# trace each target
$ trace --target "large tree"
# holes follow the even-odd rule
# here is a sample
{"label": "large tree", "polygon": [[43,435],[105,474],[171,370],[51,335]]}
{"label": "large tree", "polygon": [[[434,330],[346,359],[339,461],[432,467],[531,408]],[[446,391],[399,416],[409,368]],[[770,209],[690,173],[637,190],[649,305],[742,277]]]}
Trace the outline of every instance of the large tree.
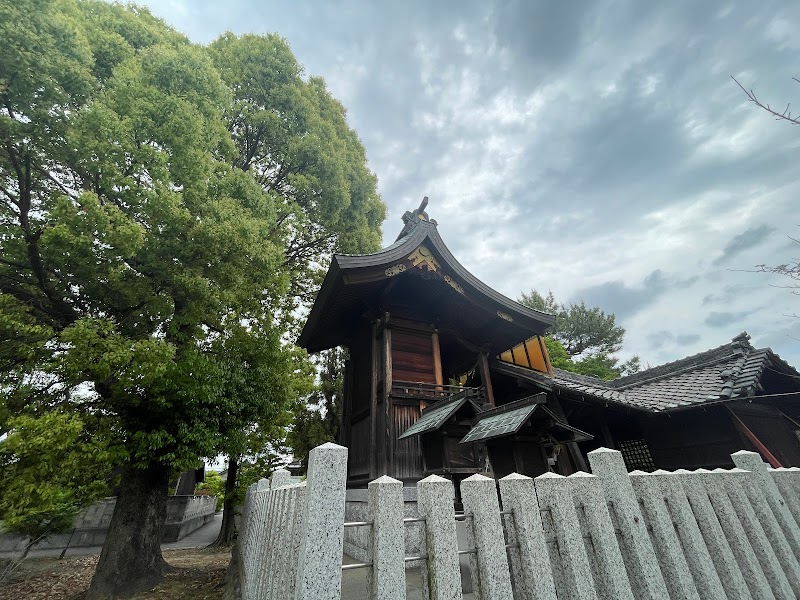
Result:
{"label": "large tree", "polygon": [[365,151],[356,133],[347,125],[345,108],[329,94],[322,79],[315,77],[303,79],[303,70],[284,39],[276,35],[244,35],[240,37],[227,33],[211,44],[210,53],[222,76],[234,92],[233,102],[225,114],[228,129],[236,146],[235,165],[253,176],[265,192],[277,201],[277,221],[289,230],[283,265],[291,272],[292,290],[291,299],[306,304],[312,301],[333,252],[364,253],[379,250],[381,239],[380,226],[385,217],[385,207],[377,192],[377,179],[367,168]]}
{"label": "large tree", "polygon": [[[275,199],[277,210],[276,226],[286,232],[286,243],[282,266],[289,275],[290,291],[284,298],[281,314],[282,324],[293,338],[299,325],[296,308],[310,305],[333,252],[356,253],[375,251],[380,247],[380,225],[385,217],[385,207],[378,194],[376,177],[367,169],[365,151],[355,132],[347,125],[345,108],[329,94],[322,78],[303,78],[303,70],[284,39],[276,35],[235,35],[228,32],[211,44],[210,54],[221,75],[233,92],[233,101],[225,113],[226,124],[236,148],[234,165],[253,176],[265,194]],[[272,455],[269,449],[281,445],[286,423],[274,420],[268,423],[262,420],[259,425],[229,439],[228,497],[235,499],[240,460],[263,466],[263,457]],[[324,424],[315,406],[317,396],[312,396],[309,403],[296,404],[292,439],[329,441],[330,435],[330,415]],[[225,520],[218,542],[227,544],[233,537],[233,520]],[[230,501],[226,506],[225,519],[233,513]],[[322,386],[330,375],[322,372]],[[256,474],[256,469],[248,467],[247,472]]]}
{"label": "large tree", "polygon": [[[291,318],[288,287],[307,288],[303,267],[324,258],[331,238],[344,247],[358,247],[346,224],[368,244],[377,239],[383,208],[364,160],[363,149],[344,121],[343,112],[317,79],[308,82],[300,101],[314,105],[309,117],[318,120],[318,140],[274,163],[292,166],[282,176],[286,186],[264,184],[273,172],[241,162],[241,142],[231,123],[241,89],[230,79],[237,66],[214,65],[207,48],[197,47],[142,9],[91,1],[1,0],[0,5],[0,138],[0,327],[4,389],[8,391],[0,415],[39,414],[58,409],[90,416],[113,434],[123,469],[117,506],[88,597],[131,594],[159,580],[166,566],[159,551],[169,473],[230,448],[226,440],[251,420],[268,419],[284,410],[296,388],[278,385],[254,402],[244,393],[231,393],[230,352],[250,351],[232,341],[250,335],[270,345],[272,371],[258,381],[281,382],[303,374],[281,334]],[[265,97],[258,110],[283,115],[294,100],[270,107],[276,99]],[[247,78],[253,86],[272,86],[259,65]],[[317,228],[318,220],[337,232],[333,235]]]}
{"label": "large tree", "polygon": [[624,328],[616,324],[615,314],[604,312],[600,307],[587,306],[585,302],[565,304],[557,301],[551,291],[545,296],[533,289],[528,293],[522,293],[519,301],[526,306],[555,315],[556,321],[545,340],[553,366],[577,373],[594,376],[603,379],[613,379],[626,374],[638,371],[640,367],[639,357],[635,356],[622,364],[613,354],[622,348],[625,332]]}

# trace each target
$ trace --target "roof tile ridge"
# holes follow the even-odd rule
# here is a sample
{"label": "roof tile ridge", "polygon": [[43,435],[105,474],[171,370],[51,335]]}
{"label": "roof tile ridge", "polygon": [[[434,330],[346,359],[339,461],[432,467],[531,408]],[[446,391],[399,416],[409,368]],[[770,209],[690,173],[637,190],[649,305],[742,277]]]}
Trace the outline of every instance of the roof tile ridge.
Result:
{"label": "roof tile ridge", "polygon": [[773,351],[770,347],[766,347],[758,350],[768,353],[767,354],[770,358],[778,363],[785,368],[791,371],[793,376],[800,377],[800,370],[799,370],[784,359],[777,353]]}
{"label": "roof tile ridge", "polygon": [[566,379],[572,379],[575,381],[585,381],[588,383],[597,384],[601,387],[608,387],[613,390],[613,387],[609,386],[610,381],[604,380],[591,375],[586,375],[565,370],[557,367],[553,367],[554,373],[567,374]]}
{"label": "roof tile ridge", "polygon": [[[615,389],[622,390],[640,386],[658,380],[663,379],[694,370],[698,368],[711,365],[741,354],[742,350],[730,343],[673,361],[630,375],[611,381]],[[648,378],[647,373],[653,373]],[[697,361],[703,358],[708,360]],[[728,354],[723,352],[729,350]]]}

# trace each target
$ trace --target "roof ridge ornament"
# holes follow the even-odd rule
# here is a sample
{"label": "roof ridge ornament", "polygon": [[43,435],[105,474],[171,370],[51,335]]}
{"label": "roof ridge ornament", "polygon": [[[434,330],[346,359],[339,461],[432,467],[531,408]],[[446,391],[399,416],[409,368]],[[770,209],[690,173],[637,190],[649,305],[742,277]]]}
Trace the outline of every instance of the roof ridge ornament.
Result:
{"label": "roof ridge ornament", "polygon": [[408,234],[422,221],[430,221],[434,226],[437,225],[436,220],[431,220],[425,210],[428,204],[428,197],[424,196],[418,208],[413,211],[407,211],[403,214],[402,219],[404,223],[404,227],[396,239],[396,241],[404,237]]}

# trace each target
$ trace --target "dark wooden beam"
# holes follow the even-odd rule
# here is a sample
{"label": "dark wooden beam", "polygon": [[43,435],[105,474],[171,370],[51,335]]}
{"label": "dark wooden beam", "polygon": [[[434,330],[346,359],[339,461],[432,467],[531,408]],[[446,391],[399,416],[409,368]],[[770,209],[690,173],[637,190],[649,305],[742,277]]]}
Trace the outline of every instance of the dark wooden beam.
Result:
{"label": "dark wooden beam", "polygon": [[370,478],[374,479],[380,476],[378,472],[379,466],[377,462],[377,446],[378,438],[377,425],[378,421],[377,416],[378,378],[380,358],[380,346],[377,337],[377,331],[378,325],[377,320],[372,322],[371,329],[372,334],[370,337],[371,361],[370,380],[370,440],[369,444],[370,462]]}
{"label": "dark wooden beam", "polygon": [[[391,329],[384,326],[382,336],[382,347],[383,363],[382,367],[383,375],[383,387],[382,394],[384,406],[384,429],[381,442],[384,446],[383,475],[394,476],[394,450],[396,438],[393,434],[394,428],[393,424],[394,418],[391,402],[392,370],[392,352]],[[385,321],[388,321],[388,312],[385,316]]]}
{"label": "dark wooden beam", "polygon": [[443,383],[443,377],[441,359],[441,355],[438,332],[434,331],[432,334],[432,344],[434,363],[434,372],[436,384],[441,386]]}
{"label": "dark wooden beam", "polygon": [[488,357],[485,352],[481,352],[478,357],[478,367],[482,383],[486,392],[486,398],[493,409],[496,405],[492,387],[491,374],[489,368]]}

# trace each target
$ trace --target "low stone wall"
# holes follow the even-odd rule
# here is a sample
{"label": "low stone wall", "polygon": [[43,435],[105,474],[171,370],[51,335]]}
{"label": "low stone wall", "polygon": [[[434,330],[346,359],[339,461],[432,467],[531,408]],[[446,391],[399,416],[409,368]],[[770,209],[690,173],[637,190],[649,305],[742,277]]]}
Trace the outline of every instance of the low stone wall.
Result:
{"label": "low stone wall", "polygon": [[[109,527],[116,503],[116,497],[108,497],[82,511],[77,517],[74,530],[66,533],[53,535],[36,545],[34,549],[99,546],[103,544]],[[167,515],[162,542],[171,542],[178,541],[205,524],[213,520],[216,506],[216,496],[169,496],[167,506]],[[24,547],[27,540],[23,537],[5,533],[0,528],[0,552],[21,551]]]}
{"label": "low stone wall", "polygon": [[174,542],[182,539],[192,532],[213,520],[216,508],[217,496],[171,496],[167,508],[167,516],[163,534],[162,542]]}

